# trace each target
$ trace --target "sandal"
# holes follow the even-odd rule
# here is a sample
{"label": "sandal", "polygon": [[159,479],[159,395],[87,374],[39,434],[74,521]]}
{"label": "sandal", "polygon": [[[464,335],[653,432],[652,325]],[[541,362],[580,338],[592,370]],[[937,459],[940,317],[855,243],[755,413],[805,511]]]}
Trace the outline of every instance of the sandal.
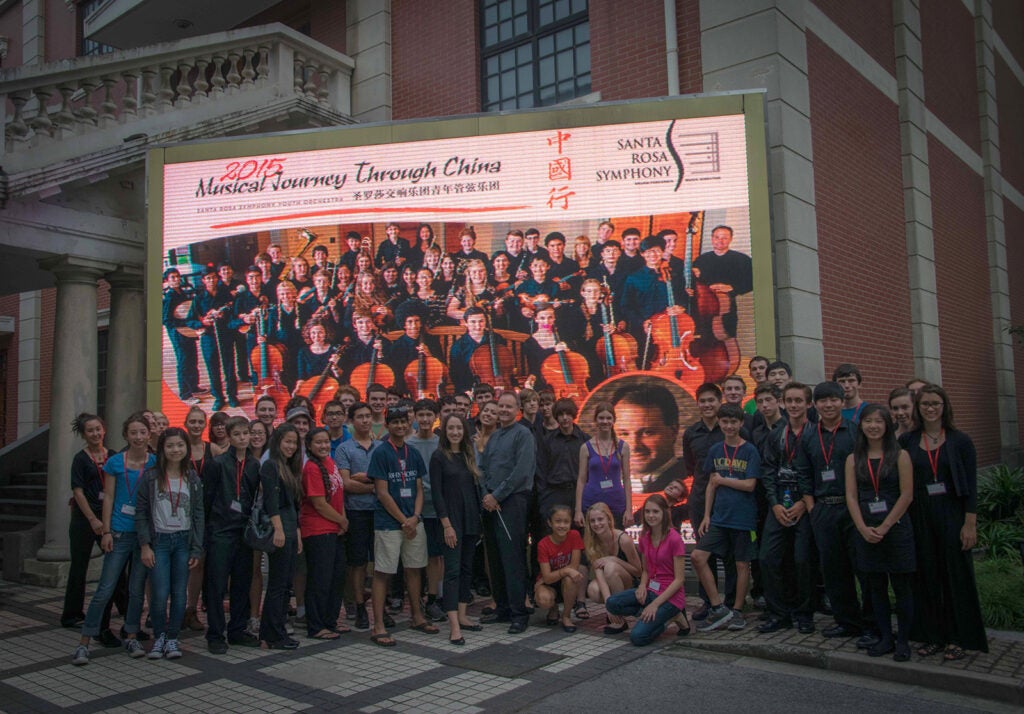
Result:
{"label": "sandal", "polygon": [[378,646],[387,647],[393,647],[398,643],[391,637],[389,633],[385,632],[386,633],[372,634],[370,637],[371,641]]}
{"label": "sandal", "polygon": [[931,643],[933,644],[926,644],[917,649],[917,654],[922,657],[928,657],[936,654],[943,650],[943,646],[942,645]]}
{"label": "sandal", "polygon": [[577,619],[587,619],[591,616],[584,601],[580,600],[575,603],[573,607],[573,612]]}
{"label": "sandal", "polygon": [[461,637],[456,639],[450,639],[450,644],[457,646],[465,646],[465,637]]}
{"label": "sandal", "polygon": [[549,627],[553,627],[559,624],[560,620],[560,614],[557,607],[556,607],[549,610],[546,617],[545,625]]}
{"label": "sandal", "polygon": [[479,632],[483,631],[483,626],[478,624],[466,624],[460,623],[460,629],[472,632]]}
{"label": "sandal", "polygon": [[327,629],[325,629],[320,631],[314,635],[310,635],[310,639],[323,640],[333,640],[338,639],[340,633]]}
{"label": "sandal", "polygon": [[346,625],[342,624],[338,624],[331,630],[339,635],[347,634],[353,631],[352,629]]}
{"label": "sandal", "polygon": [[628,623],[624,621],[619,627],[610,624],[606,625],[603,629],[603,633],[607,635],[616,635],[624,633],[628,630]]}
{"label": "sandal", "polygon": [[440,630],[436,626],[432,624],[428,621],[426,621],[418,625],[412,625],[410,629],[420,632],[424,634],[437,634]]}
{"label": "sandal", "polygon": [[944,661],[955,661],[963,659],[966,655],[966,652],[960,647],[956,645],[948,645],[945,650],[943,657]]}

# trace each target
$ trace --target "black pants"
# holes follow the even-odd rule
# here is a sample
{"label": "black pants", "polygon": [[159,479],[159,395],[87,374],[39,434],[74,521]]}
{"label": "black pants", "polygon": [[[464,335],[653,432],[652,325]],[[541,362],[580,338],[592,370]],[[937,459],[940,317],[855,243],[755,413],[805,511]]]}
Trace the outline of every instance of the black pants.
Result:
{"label": "black pants", "polygon": [[[226,633],[229,639],[244,632],[250,616],[250,603],[249,596],[253,575],[253,551],[243,542],[241,530],[236,533],[210,535],[208,541],[205,568],[204,594],[207,613],[207,630],[206,637],[208,641],[223,641]],[[225,628],[223,604],[225,594],[229,594],[230,606],[230,618]]]}
{"label": "black pants", "polygon": [[526,592],[526,530],[528,510],[528,493],[522,492],[509,495],[500,503],[501,511],[484,513],[485,540],[491,572],[491,583],[498,616],[508,616],[512,622],[526,623],[528,619],[525,602]]}
{"label": "black pants", "polygon": [[346,550],[343,538],[335,533],[303,537],[304,552],[306,556],[307,576],[304,604],[306,609],[307,631],[311,637],[323,630],[334,630],[337,626],[344,591],[346,572]]}
{"label": "black pants", "polygon": [[761,573],[768,610],[774,617],[784,620],[795,620],[799,622],[809,622],[814,618],[813,596],[815,576],[811,561],[812,536],[809,517],[805,515],[793,526],[784,526],[778,522],[773,512],[769,512],[765,521],[760,550]]}
{"label": "black pants", "polygon": [[266,594],[263,604],[259,638],[269,643],[279,642],[287,638],[286,623],[290,593],[296,565],[297,543],[296,538],[287,538],[285,546],[268,555],[269,570],[266,580]]}
{"label": "black pants", "polygon": [[[84,598],[87,574],[94,545],[100,542],[102,536],[95,535],[87,519],[76,506],[72,506],[72,512],[69,524],[70,567],[67,580],[61,624],[65,625],[84,618]],[[113,595],[105,607],[101,623],[101,632],[109,628],[112,607],[115,603],[122,617],[127,611],[128,589],[125,569],[121,574]]]}
{"label": "black pants", "polygon": [[912,590],[912,573],[869,573],[867,577],[870,589],[876,624],[882,640],[887,641],[891,639],[891,608],[888,593],[888,586],[890,581],[895,595],[898,626],[897,640],[901,643],[907,643],[914,613]]}
{"label": "black pants", "polygon": [[470,603],[473,599],[471,588],[473,573],[473,565],[477,542],[480,538],[478,534],[457,534],[457,542],[455,548],[449,548],[446,543],[443,547],[444,553],[444,578],[443,583],[442,606],[445,612],[457,611],[459,603]]}
{"label": "black pants", "polygon": [[[851,629],[858,631],[866,627],[874,628],[869,586],[855,569],[855,557],[853,541],[856,534],[852,520],[845,504],[829,504],[818,502],[811,514],[811,523],[820,558],[826,592],[831,602],[834,617],[837,623]],[[858,603],[856,583],[860,578],[863,606]]]}

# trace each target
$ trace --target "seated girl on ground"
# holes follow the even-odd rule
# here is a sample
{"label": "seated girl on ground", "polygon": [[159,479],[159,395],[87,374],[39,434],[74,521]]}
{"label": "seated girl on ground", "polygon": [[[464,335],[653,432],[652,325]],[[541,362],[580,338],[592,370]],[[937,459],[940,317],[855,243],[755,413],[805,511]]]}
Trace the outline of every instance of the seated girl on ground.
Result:
{"label": "seated girl on ground", "polygon": [[[586,515],[584,540],[586,553],[593,576],[587,589],[587,598],[603,604],[613,594],[629,589],[635,588],[641,572],[640,558],[632,539],[624,531],[614,528],[613,515],[608,505],[598,501],[589,508]],[[609,614],[609,621],[604,630],[605,634],[618,634],[627,630],[628,626],[622,617]]]}
{"label": "seated girl on ground", "polygon": [[563,605],[561,619],[563,631],[570,633],[577,631],[572,619],[572,606],[576,601],[578,592],[585,587],[586,580],[580,568],[581,553],[584,547],[582,539],[577,531],[572,529],[572,511],[567,505],[556,505],[550,509],[548,518],[551,534],[543,538],[538,545],[538,558],[540,573],[534,587],[534,595],[537,606],[548,610],[547,623],[551,627],[559,622],[558,599],[560,594]]}

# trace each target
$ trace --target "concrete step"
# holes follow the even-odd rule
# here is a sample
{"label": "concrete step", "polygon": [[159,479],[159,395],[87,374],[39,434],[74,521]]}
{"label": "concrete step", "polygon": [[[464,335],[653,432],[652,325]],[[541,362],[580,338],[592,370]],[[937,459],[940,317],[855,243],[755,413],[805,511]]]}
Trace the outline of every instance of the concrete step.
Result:
{"label": "concrete step", "polygon": [[15,486],[46,486],[47,472],[44,470],[14,474],[11,476],[10,485]]}
{"label": "concrete step", "polygon": [[27,516],[32,517],[37,521],[45,518],[46,508],[46,501],[23,499],[0,498],[0,521],[6,520],[8,516]]}
{"label": "concrete step", "polygon": [[[14,532],[28,530],[44,520],[45,516],[19,515],[6,514],[0,517],[0,533],[5,532]],[[45,513],[45,504],[44,506],[44,515]]]}
{"label": "concrete step", "polygon": [[46,499],[47,488],[44,483],[43,485],[15,485],[0,487],[0,499],[18,499],[40,501],[45,503]]}

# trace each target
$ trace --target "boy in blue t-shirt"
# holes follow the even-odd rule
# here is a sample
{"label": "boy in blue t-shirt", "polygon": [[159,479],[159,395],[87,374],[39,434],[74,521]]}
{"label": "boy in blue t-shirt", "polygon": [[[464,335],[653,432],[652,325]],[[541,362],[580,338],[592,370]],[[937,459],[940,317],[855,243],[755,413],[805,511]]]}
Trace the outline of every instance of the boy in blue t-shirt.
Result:
{"label": "boy in blue t-shirt", "polygon": [[387,410],[385,421],[389,436],[373,451],[366,474],[374,483],[377,502],[374,518],[374,574],[372,584],[372,596],[374,616],[371,640],[378,645],[389,647],[397,644],[384,627],[384,605],[386,597],[388,576],[397,574],[399,559],[403,565],[410,601],[413,629],[428,634],[435,634],[440,631],[425,618],[420,600],[422,571],[428,563],[427,541],[422,516],[424,495],[422,478],[426,473],[426,467],[419,452],[405,441],[410,425],[409,409],[400,407]]}
{"label": "boy in blue t-shirt", "polygon": [[[733,404],[723,404],[718,411],[719,426],[725,438],[723,442],[709,448],[704,470],[711,474],[706,492],[705,512],[697,532],[699,540],[691,558],[695,570],[708,597],[709,613],[704,623],[697,628],[700,632],[713,631],[728,622],[730,630],[742,630],[746,623],[741,613],[750,579],[750,561],[756,557],[756,532],[757,506],[754,490],[761,473],[759,454],[755,446],[738,435],[745,419],[742,408]],[[723,559],[732,556],[736,562],[737,582],[734,609],[730,610],[719,593],[715,574],[709,566],[708,559],[711,554]]]}

